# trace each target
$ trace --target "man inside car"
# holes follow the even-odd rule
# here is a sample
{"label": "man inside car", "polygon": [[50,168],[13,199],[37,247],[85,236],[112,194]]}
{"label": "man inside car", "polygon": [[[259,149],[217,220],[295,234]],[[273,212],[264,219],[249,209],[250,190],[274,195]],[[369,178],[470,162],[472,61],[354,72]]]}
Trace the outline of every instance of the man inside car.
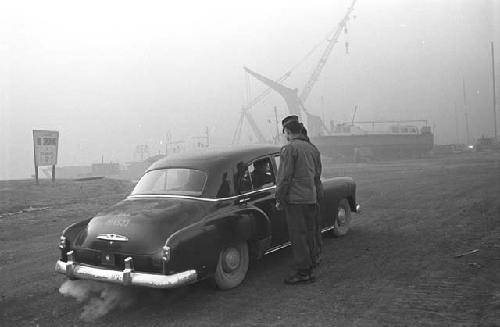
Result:
{"label": "man inside car", "polygon": [[251,174],[251,178],[255,189],[259,189],[263,187],[265,185],[271,183],[273,183],[273,178],[271,174],[268,170],[268,161],[264,160],[259,160],[254,162],[253,167],[254,165],[254,169]]}

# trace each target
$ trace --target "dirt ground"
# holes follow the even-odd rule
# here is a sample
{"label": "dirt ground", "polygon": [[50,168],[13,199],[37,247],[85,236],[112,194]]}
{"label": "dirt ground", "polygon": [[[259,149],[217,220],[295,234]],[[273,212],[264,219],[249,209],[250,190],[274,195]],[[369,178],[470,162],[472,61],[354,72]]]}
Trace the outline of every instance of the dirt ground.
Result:
{"label": "dirt ground", "polygon": [[[106,179],[86,182],[60,181],[53,185],[46,181],[37,186],[30,181],[0,182],[0,326],[185,326],[189,325],[288,326],[500,326],[500,154],[471,153],[452,156],[374,164],[325,165],[325,176],[353,176],[358,184],[358,200],[362,207],[362,213],[353,217],[352,229],[346,237],[338,239],[325,239],[323,261],[316,273],[317,283],[289,287],[281,282],[288,273],[291,256],[289,249],[267,256],[251,268],[244,283],[238,288],[224,292],[215,290],[210,283],[204,282],[171,291],[135,289],[129,294],[134,305],[117,309],[98,319],[90,322],[81,321],[82,304],[57,292],[65,278],[53,271],[58,255],[57,247],[60,233],[67,224],[89,217],[126,196],[133,186],[126,182]],[[459,258],[454,256],[475,249],[479,251]]]}

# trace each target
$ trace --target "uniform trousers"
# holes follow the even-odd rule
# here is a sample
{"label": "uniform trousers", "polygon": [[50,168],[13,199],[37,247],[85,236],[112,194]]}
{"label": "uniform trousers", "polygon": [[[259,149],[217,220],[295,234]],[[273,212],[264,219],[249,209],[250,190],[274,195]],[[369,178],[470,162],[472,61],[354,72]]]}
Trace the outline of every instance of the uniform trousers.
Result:
{"label": "uniform trousers", "polygon": [[317,237],[319,226],[317,226],[318,204],[286,204],[286,214],[289,236],[291,244],[294,262],[294,268],[301,272],[310,272],[319,255],[320,247]]}

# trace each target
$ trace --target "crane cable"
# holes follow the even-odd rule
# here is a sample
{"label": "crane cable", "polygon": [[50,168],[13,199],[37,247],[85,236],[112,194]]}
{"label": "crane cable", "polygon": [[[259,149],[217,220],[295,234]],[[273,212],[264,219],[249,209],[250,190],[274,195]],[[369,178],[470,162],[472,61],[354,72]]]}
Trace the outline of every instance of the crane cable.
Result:
{"label": "crane cable", "polygon": [[[279,83],[284,81],[291,76],[294,71],[299,67],[316,52],[323,43],[328,41],[330,38],[330,36],[336,31],[334,30],[328,33],[326,37],[319,42],[302,58],[290,69],[284,74],[275,81]],[[247,104],[243,107],[245,111],[247,111],[259,103],[264,100],[264,98],[272,91],[271,87],[267,88],[257,96],[252,99],[247,101]],[[250,87],[249,84],[246,84],[247,90],[247,95],[250,93],[249,90]],[[248,72],[246,72],[246,76],[248,76]]]}
{"label": "crane cable", "polygon": [[[242,114],[240,119],[241,125],[240,123],[237,129],[241,132],[244,117],[252,107],[256,105],[262,101],[271,93],[272,89],[270,87],[266,89],[250,101],[250,84],[248,72],[247,71],[245,75],[246,83],[245,88],[246,86],[247,103],[242,108]],[[321,45],[325,42],[331,42],[337,31],[339,25],[337,25],[325,37],[313,47],[310,51],[289,70],[286,73],[276,80],[276,82],[280,83],[284,81],[299,67],[316,52]],[[348,40],[345,44],[346,48],[346,53],[348,53]],[[347,34],[347,24],[345,24],[344,29],[345,34]],[[307,113],[305,108],[302,104],[302,109]],[[356,0],[354,0],[351,9],[352,11],[352,8]],[[235,141],[233,138],[233,143]]]}

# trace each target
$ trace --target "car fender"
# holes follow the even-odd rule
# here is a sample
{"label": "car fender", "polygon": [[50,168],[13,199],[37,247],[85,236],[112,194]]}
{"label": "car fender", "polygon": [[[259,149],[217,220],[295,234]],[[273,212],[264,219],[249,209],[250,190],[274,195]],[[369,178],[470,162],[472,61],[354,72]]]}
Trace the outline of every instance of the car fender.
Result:
{"label": "car fender", "polygon": [[72,242],[75,240],[78,235],[82,230],[83,229],[87,227],[87,225],[91,219],[92,218],[88,218],[88,219],[78,222],[72,224],[65,228],[62,233],[62,236],[64,236]]}
{"label": "car fender", "polygon": [[215,217],[217,216],[208,217],[198,223],[193,224],[182,229],[173,234],[167,239],[166,243],[172,250],[171,258],[172,262],[165,265],[165,272],[168,273],[171,271],[196,268],[200,273],[201,278],[214,274],[219,254],[225,248],[239,242],[270,240],[271,227],[269,217],[260,209],[254,206],[249,206],[242,209],[237,209],[231,212],[226,212],[224,216]]}
{"label": "car fender", "polygon": [[248,241],[249,247],[250,256],[257,259],[261,258],[267,250],[271,247],[272,235],[272,230],[270,218],[268,216],[263,210],[255,206],[250,206],[244,209],[239,213],[251,217],[253,224],[253,231],[250,236],[250,237],[246,239]]}
{"label": "car fender", "polygon": [[356,185],[353,179],[349,177],[337,177],[324,180],[323,179],[324,197],[320,205],[323,218],[325,226],[330,226],[334,221],[328,221],[337,215],[338,205],[339,201],[343,198],[347,198],[352,211],[356,213],[356,199],[355,195]]}

